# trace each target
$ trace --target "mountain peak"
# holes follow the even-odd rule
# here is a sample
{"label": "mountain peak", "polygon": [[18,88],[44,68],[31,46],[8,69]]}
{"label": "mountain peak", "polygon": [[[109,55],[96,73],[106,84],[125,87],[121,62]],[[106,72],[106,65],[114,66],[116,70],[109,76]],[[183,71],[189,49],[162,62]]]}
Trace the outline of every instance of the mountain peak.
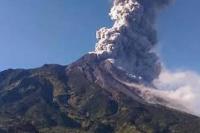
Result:
{"label": "mountain peak", "polygon": [[[115,68],[110,61],[98,62],[94,63],[96,59],[95,55],[91,56],[86,55],[76,62],[68,66],[52,65],[46,65],[40,68],[27,70],[9,70],[0,73],[1,80],[0,83],[0,109],[1,107],[0,116],[1,120],[0,125],[1,132],[7,132],[11,131],[16,132],[33,132],[54,133],[67,132],[94,133],[109,133],[148,132],[186,132],[193,131],[198,133],[200,130],[200,118],[157,104],[151,104],[147,102],[139,95],[140,93],[138,89],[132,90],[120,82],[115,79],[111,72],[117,73],[120,78],[128,82],[129,78],[120,76],[123,71]],[[90,60],[93,64],[88,64]]]}

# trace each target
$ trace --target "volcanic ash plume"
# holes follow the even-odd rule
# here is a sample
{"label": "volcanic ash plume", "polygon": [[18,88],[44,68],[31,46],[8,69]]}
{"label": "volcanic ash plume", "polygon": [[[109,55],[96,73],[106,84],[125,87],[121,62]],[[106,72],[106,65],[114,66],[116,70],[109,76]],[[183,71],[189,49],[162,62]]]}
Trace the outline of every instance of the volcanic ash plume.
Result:
{"label": "volcanic ash plume", "polygon": [[[141,85],[131,81],[122,80],[122,76],[114,76],[117,81],[124,84],[130,88],[139,88],[141,96],[148,102],[152,103],[159,104],[187,112],[193,114],[200,116],[200,101],[199,103],[200,93],[199,89],[200,83],[200,75],[194,72],[187,71],[175,72],[171,72],[163,67],[161,67],[159,59],[154,50],[154,48],[157,42],[157,37],[155,27],[155,23],[156,15],[164,6],[168,5],[171,0],[114,0],[114,3],[110,13],[111,19],[115,22],[111,28],[105,28],[100,29],[97,33],[97,37],[98,41],[96,47],[95,52],[101,60],[105,60],[109,59],[113,65],[126,71],[131,78],[133,77],[143,81]],[[149,87],[149,83],[151,83]]]}
{"label": "volcanic ash plume", "polygon": [[[184,71],[172,72],[168,70],[163,70],[158,79],[155,80],[154,83],[158,89],[158,90],[153,91],[158,94],[162,97],[169,100],[184,106],[187,110],[188,113],[194,114],[200,116],[200,88],[200,76],[198,73],[190,71]],[[179,109],[181,109],[177,106],[176,108]]]}
{"label": "volcanic ash plume", "polygon": [[129,73],[135,76],[140,77],[146,82],[150,82],[154,79],[158,77],[161,69],[159,61],[157,56],[154,51],[154,47],[157,42],[157,37],[155,27],[154,28],[155,17],[157,13],[161,8],[169,3],[169,0],[115,0],[112,8],[110,14],[111,18],[114,22],[113,28],[105,28],[105,27],[101,29],[97,32],[97,36],[98,42],[97,42],[95,51],[100,58],[107,59],[112,59],[115,65],[125,70]]}

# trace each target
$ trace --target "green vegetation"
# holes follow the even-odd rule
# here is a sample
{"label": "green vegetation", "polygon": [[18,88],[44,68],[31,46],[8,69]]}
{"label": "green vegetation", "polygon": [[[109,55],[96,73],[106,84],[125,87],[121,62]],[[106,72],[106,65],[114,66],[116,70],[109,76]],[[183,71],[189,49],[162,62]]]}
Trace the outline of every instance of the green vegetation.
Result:
{"label": "green vegetation", "polygon": [[144,104],[134,100],[121,93],[113,90],[113,93],[107,91],[103,88],[99,87],[97,84],[89,82],[84,74],[77,68],[75,68],[66,74],[65,66],[53,65],[46,65],[41,68],[28,70],[8,70],[0,73],[0,132],[20,132],[35,133],[39,132],[44,133],[191,133],[200,133],[200,118],[184,113],[158,105]]}

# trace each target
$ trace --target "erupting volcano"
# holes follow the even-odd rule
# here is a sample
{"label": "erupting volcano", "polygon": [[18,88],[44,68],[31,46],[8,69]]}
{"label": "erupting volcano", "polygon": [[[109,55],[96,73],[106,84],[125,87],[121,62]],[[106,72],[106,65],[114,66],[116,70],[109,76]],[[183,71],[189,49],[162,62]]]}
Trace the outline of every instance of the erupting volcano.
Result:
{"label": "erupting volcano", "polygon": [[[4,71],[0,73],[0,132],[7,133],[21,132],[34,133],[40,132],[43,133],[61,133],[65,132],[82,133],[187,133],[191,132],[196,133],[200,132],[200,118],[190,114],[195,104],[189,108],[188,104],[192,97],[187,95],[181,99],[182,91],[187,92],[185,86],[190,85],[185,82],[186,78],[185,73],[175,73],[163,72],[162,64],[155,50],[156,45],[158,41],[155,25],[156,17],[160,11],[170,3],[170,0],[114,0],[111,10],[109,15],[114,22],[112,28],[102,28],[96,33],[97,39],[95,50],[86,54],[78,60],[71,64],[66,66],[56,65],[45,65],[40,68],[26,70],[20,69],[15,70],[11,69]],[[173,80],[174,90],[164,90]],[[194,78],[196,82],[200,81],[198,76],[190,73],[190,77]],[[176,85],[177,80],[184,80],[185,83]],[[185,89],[177,89],[176,87],[183,88]],[[188,105],[183,104],[184,101]]]}

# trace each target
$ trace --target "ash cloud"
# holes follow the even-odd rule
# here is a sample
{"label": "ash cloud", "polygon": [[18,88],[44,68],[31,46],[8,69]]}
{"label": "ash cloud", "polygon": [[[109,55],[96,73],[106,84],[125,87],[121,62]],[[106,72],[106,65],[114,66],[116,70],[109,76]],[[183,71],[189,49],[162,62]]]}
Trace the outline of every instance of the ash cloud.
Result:
{"label": "ash cloud", "polygon": [[[193,114],[200,116],[200,75],[195,72],[191,71],[181,71],[173,72],[165,69],[165,70],[162,71],[159,77],[159,78],[154,81],[155,86],[158,88],[155,92],[156,93],[160,96],[166,99],[171,102],[174,102],[185,107],[187,112]],[[176,106],[177,109],[181,110],[183,109],[178,106]]]}
{"label": "ash cloud", "polygon": [[154,52],[154,48],[157,42],[157,37],[155,27],[155,21],[156,15],[160,9],[169,4],[169,0],[114,0],[112,8],[109,15],[114,22],[113,26],[110,28],[105,27],[100,29],[97,33],[97,38],[98,42],[97,42],[95,51],[100,58],[109,59],[113,59],[115,65],[122,68],[128,72],[137,76],[138,77],[142,77],[144,81],[150,83],[153,79],[157,78],[160,73],[161,67],[157,54]]}
{"label": "ash cloud", "polygon": [[[172,71],[167,70],[162,67],[158,56],[154,49],[157,43],[157,34],[155,26],[156,17],[160,10],[169,4],[172,0],[114,0],[112,8],[109,15],[114,22],[112,27],[108,28],[104,27],[97,31],[97,42],[96,46],[95,51],[99,58],[104,60],[111,59],[113,64],[121,69],[123,69],[130,75],[134,75],[134,77],[139,77],[144,81],[141,83],[152,83],[156,87],[154,88],[148,86],[139,88],[145,92],[149,92],[150,95],[146,95],[150,102],[153,99],[154,104],[159,102],[154,101],[154,96],[156,96],[164,99],[168,102],[162,104],[179,110],[186,111],[191,114],[200,115],[200,101],[199,103],[200,95],[200,75],[194,72],[188,71],[170,72]],[[125,83],[131,86],[135,83]]]}

